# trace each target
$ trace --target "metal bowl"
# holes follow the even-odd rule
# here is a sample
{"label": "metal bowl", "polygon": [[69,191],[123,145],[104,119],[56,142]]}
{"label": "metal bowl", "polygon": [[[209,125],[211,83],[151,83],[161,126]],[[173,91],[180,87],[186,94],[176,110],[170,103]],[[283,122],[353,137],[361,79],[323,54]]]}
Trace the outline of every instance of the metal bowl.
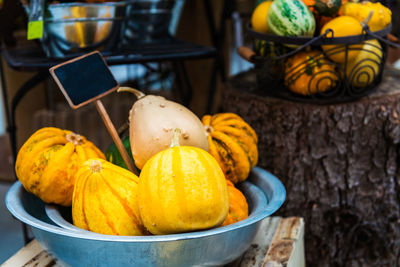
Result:
{"label": "metal bowl", "polygon": [[286,192],[281,182],[274,176],[261,168],[254,168],[249,178],[239,186],[248,201],[250,214],[248,218],[234,224],[209,230],[179,234],[152,236],[117,236],[96,234],[88,231],[65,229],[56,225],[45,213],[45,205],[41,200],[26,192],[20,183],[16,182],[9,190],[6,196],[6,206],[13,215],[23,222],[31,226],[34,235],[41,245],[54,255],[63,263],[73,266],[216,266],[228,263],[239,257],[250,245],[262,220],[276,211],[284,201]]}
{"label": "metal bowl", "polygon": [[171,36],[175,34],[176,29],[184,2],[184,0],[127,0],[126,22],[125,20],[123,38],[125,43],[149,43],[154,42],[167,41]]}
{"label": "metal bowl", "polygon": [[[62,57],[94,50],[111,51],[116,48],[122,37],[122,31],[123,23],[125,18],[126,6],[126,2],[112,2],[108,3],[97,4],[79,3],[73,3],[51,4],[47,6],[44,22],[44,35],[42,39],[42,45],[48,57]],[[26,10],[29,15],[29,9],[27,6]]]}

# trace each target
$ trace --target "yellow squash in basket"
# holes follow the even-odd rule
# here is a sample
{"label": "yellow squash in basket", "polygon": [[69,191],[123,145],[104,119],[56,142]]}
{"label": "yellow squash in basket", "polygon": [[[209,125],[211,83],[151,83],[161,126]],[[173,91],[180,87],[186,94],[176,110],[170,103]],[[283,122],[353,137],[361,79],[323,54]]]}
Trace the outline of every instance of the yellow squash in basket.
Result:
{"label": "yellow squash in basket", "polygon": [[350,84],[356,87],[364,87],[369,85],[374,82],[378,75],[382,67],[383,54],[381,45],[376,39],[372,39],[364,42],[362,47],[362,51],[351,61],[347,65],[346,74],[347,72],[347,79],[349,80]]}
{"label": "yellow squash in basket", "polygon": [[349,2],[342,6],[341,10],[341,14],[353,17],[360,22],[366,21],[370,13],[373,12],[371,17],[367,24],[371,31],[377,31],[382,29],[386,27],[391,23],[392,19],[392,15],[391,10],[380,3],[374,3],[367,1],[359,3],[353,3]]}
{"label": "yellow squash in basket", "polygon": [[[362,33],[362,26],[360,22],[356,19],[350,16],[340,16],[333,19],[326,23],[322,28],[320,34],[323,34],[329,29],[333,31],[327,35],[328,38],[333,37],[346,37],[350,36],[359,35]],[[337,44],[335,45],[321,45],[322,49],[327,56],[333,61],[339,63],[343,63],[347,60],[351,60],[357,56],[361,49],[362,45],[356,44],[349,45],[347,55],[346,57],[346,46],[341,44]]]}
{"label": "yellow squash in basket", "polygon": [[339,79],[339,77],[336,72],[334,64],[329,61],[318,51],[311,51],[309,52],[300,52],[289,58],[285,64],[285,84],[292,92],[303,95],[310,95],[318,93],[322,93],[334,87]]}

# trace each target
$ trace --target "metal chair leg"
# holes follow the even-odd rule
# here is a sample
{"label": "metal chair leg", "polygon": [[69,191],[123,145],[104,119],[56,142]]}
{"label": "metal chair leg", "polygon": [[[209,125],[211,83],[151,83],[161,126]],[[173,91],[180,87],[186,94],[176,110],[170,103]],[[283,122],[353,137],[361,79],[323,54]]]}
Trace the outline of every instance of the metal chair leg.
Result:
{"label": "metal chair leg", "polygon": [[185,106],[189,106],[191,102],[193,94],[193,88],[189,79],[188,74],[186,70],[184,61],[179,61],[178,64],[179,67],[183,77],[183,80],[186,86],[186,91],[184,101]]}
{"label": "metal chair leg", "polygon": [[225,32],[226,20],[230,18],[230,15],[235,8],[235,1],[224,0],[223,2],[222,13],[220,19],[219,29],[217,30],[214,17],[212,5],[210,0],[204,0],[205,9],[208,22],[213,43],[217,50],[216,57],[212,67],[212,72],[211,76],[209,89],[208,100],[206,110],[207,113],[210,113],[213,105],[215,93],[217,85],[217,73],[219,72],[222,82],[226,82],[226,73],[224,61],[223,50],[223,46],[225,39]]}

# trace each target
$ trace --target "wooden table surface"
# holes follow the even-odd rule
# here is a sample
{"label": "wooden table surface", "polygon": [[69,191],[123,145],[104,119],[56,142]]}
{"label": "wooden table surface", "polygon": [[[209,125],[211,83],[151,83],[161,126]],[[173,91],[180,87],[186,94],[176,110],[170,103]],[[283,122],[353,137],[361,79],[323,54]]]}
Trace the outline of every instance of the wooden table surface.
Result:
{"label": "wooden table surface", "polygon": [[[280,218],[282,217],[268,217],[263,221],[251,246],[244,254],[241,258],[226,266],[245,267],[301,267],[305,267],[304,250],[304,222],[302,218],[296,217]],[[0,266],[4,267],[63,267],[64,265],[58,261],[43,249],[37,240],[33,240]]]}

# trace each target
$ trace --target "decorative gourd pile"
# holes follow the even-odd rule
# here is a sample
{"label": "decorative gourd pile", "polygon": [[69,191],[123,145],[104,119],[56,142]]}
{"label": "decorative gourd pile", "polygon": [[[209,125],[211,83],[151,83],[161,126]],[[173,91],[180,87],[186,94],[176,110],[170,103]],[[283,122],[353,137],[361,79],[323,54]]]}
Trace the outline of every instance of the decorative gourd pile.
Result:
{"label": "decorative gourd pile", "polygon": [[[264,1],[256,6],[251,19],[253,29],[262,33],[296,37],[311,37],[326,34],[327,30],[332,30],[325,37],[344,37],[362,34],[363,28],[361,23],[366,23],[371,31],[378,31],[388,26],[391,22],[391,11],[380,3],[374,3],[367,1],[362,2],[342,0],[274,0],[272,1]],[[299,54],[287,59],[285,66],[285,84],[294,93],[305,95],[320,93],[335,87],[339,79],[343,78],[342,68],[346,70],[347,78],[353,87],[365,87],[372,83],[378,72],[383,59],[381,45],[375,40],[348,46],[348,53],[344,45],[324,45],[319,48],[308,48]],[[298,48],[298,46],[288,45],[284,49],[278,44],[259,41],[255,46],[261,56],[275,58],[276,54],[271,46],[280,50],[280,54],[286,54],[288,49]],[[367,72],[359,76],[355,74],[363,65],[366,61],[372,68],[362,68]],[[316,72],[319,76],[315,77]],[[372,17],[368,18],[371,13]]]}
{"label": "decorative gourd pile", "polygon": [[[179,104],[154,96],[145,96],[136,91],[139,98],[134,104],[130,113],[130,140],[124,139],[124,146],[132,149],[132,154],[137,166],[142,168],[139,178],[127,169],[118,152],[111,147],[106,153],[108,161],[104,160],[104,155],[90,142],[84,137],[65,130],[54,128],[44,128],[34,133],[26,142],[19,151],[16,164],[16,173],[24,187],[47,203],[54,203],[66,206],[72,205],[72,216],[74,225],[83,229],[107,235],[128,235],[169,234],[202,230],[232,224],[248,217],[248,205],[245,197],[233,184],[247,179],[251,169],[256,165],[258,158],[257,144],[258,138],[253,129],[236,114],[229,113],[204,116],[203,123],[194,114]],[[155,136],[162,141],[156,142]],[[183,145],[190,141],[192,145]],[[139,129],[145,132],[138,134]]]}

